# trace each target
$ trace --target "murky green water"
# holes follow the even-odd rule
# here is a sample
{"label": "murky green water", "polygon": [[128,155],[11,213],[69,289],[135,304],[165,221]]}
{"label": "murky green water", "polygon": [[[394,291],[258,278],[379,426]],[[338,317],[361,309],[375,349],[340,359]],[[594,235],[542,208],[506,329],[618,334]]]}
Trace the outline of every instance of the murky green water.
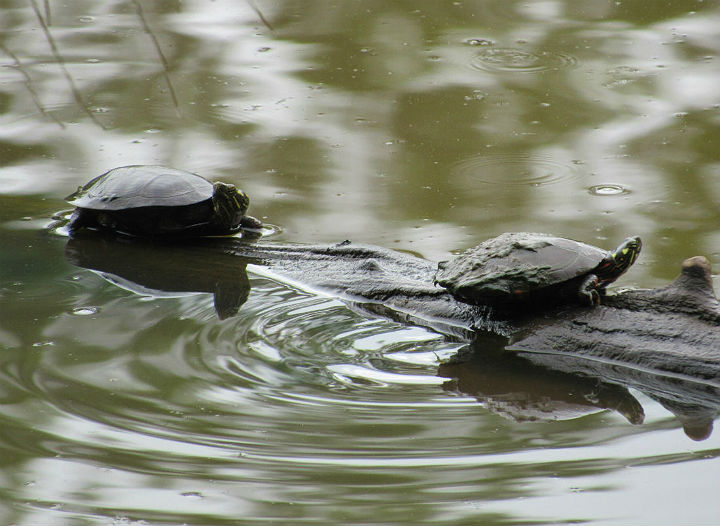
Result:
{"label": "murky green water", "polygon": [[682,421],[642,391],[623,392],[641,406],[645,422],[592,398],[593,387],[513,359],[461,371],[437,368],[463,344],[424,328],[369,316],[334,298],[301,290],[249,268],[250,296],[237,315],[219,319],[203,276],[181,276],[185,255],[165,251],[154,262],[189,285],[165,290],[76,266],[65,237],[47,228],[54,213],[68,209],[62,198],[94,175],[124,164],[166,164],[237,184],[252,196],[251,212],[278,228],[272,239],[315,243],[351,240],[407,250],[436,261],[506,230],[546,231],[611,248],[630,233],[643,236],[644,254],[619,285],[657,286],[674,277],[683,258],[703,253],[720,269],[720,1],[483,1],[469,2],[117,1],[3,1],[0,9],[0,524],[100,524],[533,524],[583,522],[602,524],[710,524],[719,522],[720,436],[693,441],[683,432]]}

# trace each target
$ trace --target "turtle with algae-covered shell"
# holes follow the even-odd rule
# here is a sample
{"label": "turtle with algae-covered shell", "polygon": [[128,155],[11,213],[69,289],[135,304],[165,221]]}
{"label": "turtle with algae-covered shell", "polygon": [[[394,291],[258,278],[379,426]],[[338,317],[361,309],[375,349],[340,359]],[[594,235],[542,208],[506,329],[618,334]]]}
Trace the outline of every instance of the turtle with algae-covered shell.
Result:
{"label": "turtle with algae-covered shell", "polygon": [[540,307],[544,305],[566,302],[577,302],[584,305],[597,305],[607,285],[613,282],[627,270],[637,259],[642,245],[639,237],[629,237],[612,252],[583,243],[545,234],[520,232],[506,233],[486,241],[449,261],[441,262],[435,277],[435,283],[444,287],[458,300],[470,304],[503,307],[522,306]]}

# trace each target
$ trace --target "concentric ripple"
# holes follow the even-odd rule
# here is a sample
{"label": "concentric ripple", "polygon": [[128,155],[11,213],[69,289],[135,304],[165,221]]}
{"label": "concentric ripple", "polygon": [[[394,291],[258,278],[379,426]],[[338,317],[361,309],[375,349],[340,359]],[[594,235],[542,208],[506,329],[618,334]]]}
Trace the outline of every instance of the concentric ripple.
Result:
{"label": "concentric ripple", "polygon": [[[223,340],[233,341],[242,335],[236,346],[249,356],[283,368],[291,367],[294,379],[303,378],[308,384],[345,392],[348,387],[362,388],[412,384],[439,385],[435,369],[440,358],[454,352],[456,346],[446,343],[442,336],[422,328],[408,328],[387,320],[368,318],[349,309],[348,305],[334,298],[306,294],[264,281],[266,285],[263,289],[264,300],[262,305],[249,305],[245,312],[248,317],[239,317],[211,335],[206,329],[201,335],[202,346],[210,350]],[[386,358],[397,353],[404,359]]]}
{"label": "concentric ripple", "polygon": [[490,46],[479,46],[478,50],[473,56],[469,65],[474,69],[482,71],[491,72],[532,73],[547,71],[554,71],[574,67],[578,60],[570,55],[549,51],[532,52],[514,48],[506,48]]}
{"label": "concentric ripple", "polygon": [[[261,435],[288,427],[276,441],[277,447],[299,459],[315,455],[315,448],[301,439],[306,432],[287,423],[301,411],[307,429],[317,426],[328,447],[344,451],[341,443],[332,445],[334,431],[327,429],[328,421],[341,420],[350,410],[358,415],[371,415],[381,406],[384,411],[431,410],[468,405],[474,413],[477,404],[461,397],[446,396],[440,387],[447,379],[437,377],[437,362],[459,348],[434,332],[364,315],[329,297],[304,292],[266,279],[252,277],[252,294],[237,316],[222,321],[216,318],[210,293],[171,298],[140,296],[97,279],[87,282],[101,308],[79,315],[88,298],[49,325],[45,332],[54,345],[36,350],[37,360],[27,370],[16,370],[11,361],[4,364],[5,388],[42,397],[48,408],[38,429],[52,437],[41,446],[47,455],[96,455],[98,439],[104,441],[104,448],[134,453],[117,462],[143,465],[143,470],[156,471],[178,459],[204,458],[213,462],[235,458],[240,451],[246,458],[275,456]],[[18,396],[17,415],[29,412]],[[102,291],[116,299],[98,301]],[[72,357],[61,350],[72,347]]]}
{"label": "concentric ripple", "polygon": [[456,163],[452,170],[454,175],[469,184],[476,182],[492,185],[513,186],[543,186],[563,183],[580,176],[580,171],[576,163],[564,163],[557,160],[553,156],[541,154],[523,154],[508,153],[504,154],[479,155],[466,158]]}
{"label": "concentric ripple", "polygon": [[[665,450],[639,434],[635,446],[617,450],[618,438],[625,442],[638,432],[608,416],[600,423],[591,417],[562,427],[521,426],[497,416],[540,406],[550,414],[567,406],[553,397],[523,397],[524,385],[538,382],[543,395],[542,370],[516,378],[516,367],[495,367],[492,359],[478,367],[479,376],[464,364],[441,371],[437,365],[464,346],[428,329],[374,317],[355,305],[250,273],[251,294],[235,316],[218,319],[210,292],[178,297],[147,296],[104,280],[91,272],[69,269],[83,278],[64,306],[40,329],[48,345],[24,346],[20,337],[10,340],[0,357],[0,391],[3,395],[0,435],[22,435],[22,440],[7,441],[8,450],[35,457],[10,466],[18,475],[18,489],[9,496],[12,505],[39,510],[61,502],[71,518],[144,513],[168,524],[231,523],[234,519],[224,509],[242,509],[248,524],[260,524],[279,503],[308,504],[294,513],[300,517],[332,500],[351,510],[363,524],[368,500],[356,498],[361,490],[376,500],[391,494],[393,506],[408,495],[419,495],[412,506],[422,506],[430,494],[430,506],[471,502],[484,480],[493,478],[491,492],[501,491],[517,500],[518,490],[553,478],[558,471],[610,477],[631,463],[641,465],[668,458]],[[603,410],[604,406],[573,396],[571,402],[586,416]],[[575,391],[558,388],[559,377],[549,376],[549,394]],[[697,453],[692,451],[673,457],[676,462],[697,460]],[[124,499],[135,488],[142,488],[143,499]],[[496,381],[521,385],[506,392]],[[602,425],[604,440],[598,441],[594,428]],[[581,443],[595,448],[591,459]],[[88,489],[102,486],[88,498]]]}

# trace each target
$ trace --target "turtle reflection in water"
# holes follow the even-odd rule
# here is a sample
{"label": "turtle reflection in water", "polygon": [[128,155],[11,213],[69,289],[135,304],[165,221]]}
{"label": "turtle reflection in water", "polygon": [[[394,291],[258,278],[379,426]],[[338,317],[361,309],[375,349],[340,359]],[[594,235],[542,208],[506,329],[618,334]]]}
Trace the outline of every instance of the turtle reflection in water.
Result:
{"label": "turtle reflection in water", "polygon": [[547,304],[573,301],[585,305],[597,305],[607,286],[624,273],[636,261],[641,249],[640,237],[629,237],[613,251],[609,252],[599,248],[572,240],[542,234],[522,233],[506,233],[483,243],[452,260],[440,263],[434,282],[444,287],[458,300],[469,304],[501,307],[520,306],[540,307]]}
{"label": "turtle reflection in water", "polygon": [[233,185],[220,182],[213,183],[193,173],[166,167],[147,165],[132,165],[113,169],[97,177],[66,198],[76,208],[71,218],[69,229],[71,234],[84,227],[100,229],[138,236],[180,236],[184,237],[233,234],[241,229],[261,229],[263,224],[258,220],[245,214],[249,205],[249,197]]}
{"label": "turtle reflection in water", "polygon": [[247,260],[228,253],[219,253],[213,248],[221,239],[200,239],[184,243],[171,243],[159,245],[144,239],[129,239],[119,242],[111,236],[97,235],[81,232],[68,240],[65,250],[66,259],[73,265],[94,271],[110,283],[141,296],[158,298],[187,296],[199,293],[213,293],[215,311],[221,320],[234,316],[249,297],[251,286],[246,270]]}

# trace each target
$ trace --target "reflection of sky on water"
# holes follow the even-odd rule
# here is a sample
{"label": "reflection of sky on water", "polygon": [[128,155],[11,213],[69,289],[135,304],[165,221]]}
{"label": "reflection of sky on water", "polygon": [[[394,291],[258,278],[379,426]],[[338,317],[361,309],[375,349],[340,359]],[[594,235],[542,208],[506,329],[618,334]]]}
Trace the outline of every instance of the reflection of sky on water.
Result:
{"label": "reflection of sky on water", "polygon": [[[691,443],[667,408],[633,389],[645,412],[645,423],[633,426],[616,411],[549,400],[549,422],[520,423],[533,410],[468,392],[444,390],[449,379],[436,376],[438,363],[462,347],[428,330],[368,317],[337,300],[281,284],[251,268],[252,292],[237,316],[218,321],[210,293],[168,298],[125,284],[122,289],[61,260],[63,239],[43,235],[42,226],[74,188],[113,166],[160,162],[241,185],[252,197],[251,213],[281,227],[273,240],[334,243],[345,239],[413,251],[437,260],[505,230],[544,230],[611,248],[629,234],[641,234],[646,246],[641,260],[619,285],[659,285],[676,276],[681,259],[702,252],[720,266],[718,147],[720,13],[713,2],[676,2],[649,10],[642,2],[607,3],[591,1],[445,3],[200,1],[153,5],[121,0],[60,6],[38,1],[5,5],[0,23],[0,190],[3,256],[15,282],[0,290],[0,301],[13,300],[0,325],[3,449],[9,452],[1,473],[6,523],[47,523],[51,519],[188,522],[206,523],[316,517],[318,523],[363,523],[369,514],[399,523],[505,520],[594,520],[599,523],[708,521],[717,515],[707,504],[717,472],[717,431],[705,442]],[[32,5],[45,17],[58,54],[43,33]],[[254,3],[273,28],[262,23]]]}
{"label": "reflection of sky on water", "polygon": [[[587,238],[588,217],[597,218],[599,238],[623,236],[630,231],[648,237],[658,234],[657,205],[684,201],[674,184],[657,184],[658,177],[672,176],[680,158],[690,158],[700,171],[709,160],[683,139],[716,112],[715,15],[678,14],[677,18],[632,26],[612,20],[614,9],[563,5],[491,6],[488,12],[467,5],[461,12],[475,23],[462,28],[452,27],[460,12],[445,12],[432,27],[421,14],[376,7],[361,34],[339,35],[337,23],[360,15],[353,6],[262,6],[263,16],[275,22],[270,32],[250,6],[215,2],[209,5],[183,5],[183,12],[159,14],[146,9],[143,14],[171,68],[164,74],[160,58],[133,7],[118,15],[114,6],[93,6],[84,17],[55,12],[50,30],[79,96],[104,132],[82,112],[46,41],[27,29],[38,25],[32,10],[16,10],[17,30],[5,41],[23,66],[15,69],[15,83],[25,82],[23,70],[44,109],[63,123],[64,130],[49,118],[36,118],[38,112],[27,90],[12,98],[13,114],[24,116],[4,128],[6,137],[21,138],[53,153],[54,160],[5,169],[0,177],[12,193],[32,192],[38,183],[27,172],[53,175],[42,187],[56,197],[96,173],[125,162],[166,162],[210,176],[242,183],[269,217],[281,217],[294,238],[333,240],[350,236],[389,244],[400,238],[406,247],[440,257],[467,244],[463,224],[482,237],[539,222],[539,229]],[[488,190],[454,174],[455,163],[482,162],[484,156],[507,156],[506,177],[537,172],[558,183]],[[541,73],[483,72],[468,67],[482,52],[501,62],[509,49],[544,57],[566,54],[574,59]],[[591,186],[614,184],[631,189],[634,195],[613,200],[586,192]],[[419,221],[427,217],[442,222],[445,237],[430,239]],[[533,164],[533,158],[551,153],[555,168]],[[696,251],[709,244],[711,233],[698,232]],[[505,22],[484,28],[475,26],[481,16]],[[100,41],[89,54],[85,42],[92,37]],[[309,24],[308,15],[317,10],[325,14]],[[715,215],[701,203],[697,216]],[[676,228],[688,228],[679,209]],[[179,102],[175,111],[168,79]],[[573,171],[581,176],[567,181],[564,174]],[[124,90],[131,85],[143,86],[137,93]],[[40,69],[36,59],[50,62]],[[506,220],[493,226],[500,213]],[[401,230],[402,239],[387,231]]]}

